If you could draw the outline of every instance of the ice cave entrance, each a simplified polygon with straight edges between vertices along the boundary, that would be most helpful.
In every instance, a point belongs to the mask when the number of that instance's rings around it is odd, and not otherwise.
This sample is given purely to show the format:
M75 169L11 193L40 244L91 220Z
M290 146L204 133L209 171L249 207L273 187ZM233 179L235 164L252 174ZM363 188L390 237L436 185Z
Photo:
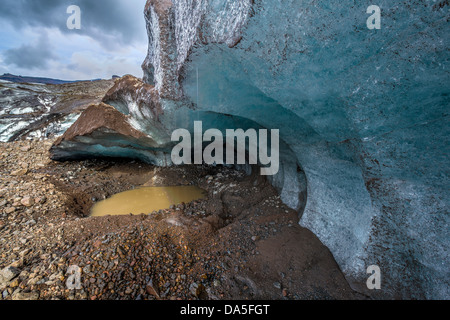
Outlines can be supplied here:
M146 214L163 209L167 209L172 205L176 205L183 202L186 203L196 200L202 199L206 197L206 191L196 186L173 186L169 187L144 187L119 193L105 200L99 202L94 205L91 210L91 216L121 215L125 215L134 214L132 215Z

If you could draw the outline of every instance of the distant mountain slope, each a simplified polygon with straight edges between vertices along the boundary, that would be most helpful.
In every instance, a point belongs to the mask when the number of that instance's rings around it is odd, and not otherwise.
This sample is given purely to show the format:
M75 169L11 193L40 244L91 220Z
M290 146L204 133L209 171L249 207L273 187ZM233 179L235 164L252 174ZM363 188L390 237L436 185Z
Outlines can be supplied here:
M52 84L61 84L78 82L80 81L68 81L56 79L37 77L20 76L14 75L7 73L6 73L1 76L0 75L0 80L11 81L9 82L20 83L31 83ZM94 80L89 80L91 81L102 80L100 79L92 79Z

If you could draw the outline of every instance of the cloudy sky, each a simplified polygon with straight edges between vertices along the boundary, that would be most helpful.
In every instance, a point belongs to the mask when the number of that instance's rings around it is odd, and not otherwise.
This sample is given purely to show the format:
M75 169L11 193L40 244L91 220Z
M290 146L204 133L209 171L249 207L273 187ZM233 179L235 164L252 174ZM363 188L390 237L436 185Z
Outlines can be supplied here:
M9 73L26 76L34 76L47 77L68 80L79 80L99 78L109 78L113 75L131 74L142 78L142 72L140 66L145 57L148 43L143 12L146 0L2 0L0 4L0 74ZM68 30L67 21L71 14L66 13L69 5L78 5L81 10L81 30Z

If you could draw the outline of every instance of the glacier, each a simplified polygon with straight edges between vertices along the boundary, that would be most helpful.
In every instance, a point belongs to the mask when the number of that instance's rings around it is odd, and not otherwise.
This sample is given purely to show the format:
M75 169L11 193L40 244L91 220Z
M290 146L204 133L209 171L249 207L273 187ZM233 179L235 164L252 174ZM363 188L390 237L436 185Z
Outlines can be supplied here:
M112 80L88 81L84 81L75 83L57 84L27 83L16 83L2 80L0 83L0 142L8 142L23 139L33 138L38 139L62 135L78 118L82 110L86 109L91 103L100 102L109 87L114 83Z
M52 150L69 155L107 155L136 157L160 165L171 165L167 152L171 146L170 135L174 129L185 128L192 132L194 120L202 120L204 127L220 129L253 128L279 129L281 166L278 174L270 178L285 203L299 212L299 224L314 232L332 253L353 289L375 298L449 299L449 291L449 157L449 8L448 1L404 1L380 0L376 3L381 9L381 30L369 30L366 25L368 1L258 0L148 0L144 11L149 39L148 55L143 63L143 81L129 77L119 80L103 102L113 106L123 114L121 121L145 135L150 144L133 145L130 139L117 140L117 132L97 132L95 141L77 138L77 145L65 138ZM368 290L366 268L378 264L382 273L382 290ZM152 151L152 157L145 154L146 149Z

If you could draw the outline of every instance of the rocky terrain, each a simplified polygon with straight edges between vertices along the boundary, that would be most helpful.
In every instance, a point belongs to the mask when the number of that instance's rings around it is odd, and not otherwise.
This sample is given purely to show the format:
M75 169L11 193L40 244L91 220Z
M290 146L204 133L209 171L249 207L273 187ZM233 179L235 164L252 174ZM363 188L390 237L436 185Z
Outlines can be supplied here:
M87 108L90 104L100 102L105 94L114 83L114 80L83 81L71 83L59 84L16 83L0 80L0 141L5 142L29 137L40 138L40 137L47 138L61 135L71 126L79 116L81 112Z
M395 299L449 299L449 173L448 168L449 142L448 1L382 1L382 29L370 30L365 22L367 6L350 1L256 1L246 0L162 1L148 0L144 10L149 42L148 53L143 65L143 80L128 75L113 82L78 83L52 87L65 92L55 101L47 86L0 83L0 133L3 142L36 137L46 138L40 142L15 142L2 144L2 223L1 236L2 292L6 299L28 295L34 298L141 298L172 299L181 298L342 298L363 297ZM194 121L202 121L204 129L268 129L279 130L280 171L266 179L221 167L171 167L172 131L182 128L192 133ZM164 185L195 184L208 190L208 199L141 216L91 218L86 216L94 202L138 185ZM66 272L71 264L82 269L82 290L65 290ZM377 265L382 273L382 289L372 290L366 286L368 266ZM57 141L45 139L61 134ZM106 162L101 157L120 158ZM84 110L79 118L74 110Z
M299 226L297 213L283 204L275 189L263 177L221 167L187 166L183 167L161 168L133 160L89 160L60 163L49 160L48 152L53 140L29 140L0 144L0 299L10 300L31 299L259 299L336 299L365 298L352 291L328 249L309 231ZM118 192L140 186L185 185L195 184L208 191L208 199L172 206L168 209L137 216L119 216L89 217L90 207L96 202ZM78 289L69 289L71 273L71 266L80 272L80 285Z

